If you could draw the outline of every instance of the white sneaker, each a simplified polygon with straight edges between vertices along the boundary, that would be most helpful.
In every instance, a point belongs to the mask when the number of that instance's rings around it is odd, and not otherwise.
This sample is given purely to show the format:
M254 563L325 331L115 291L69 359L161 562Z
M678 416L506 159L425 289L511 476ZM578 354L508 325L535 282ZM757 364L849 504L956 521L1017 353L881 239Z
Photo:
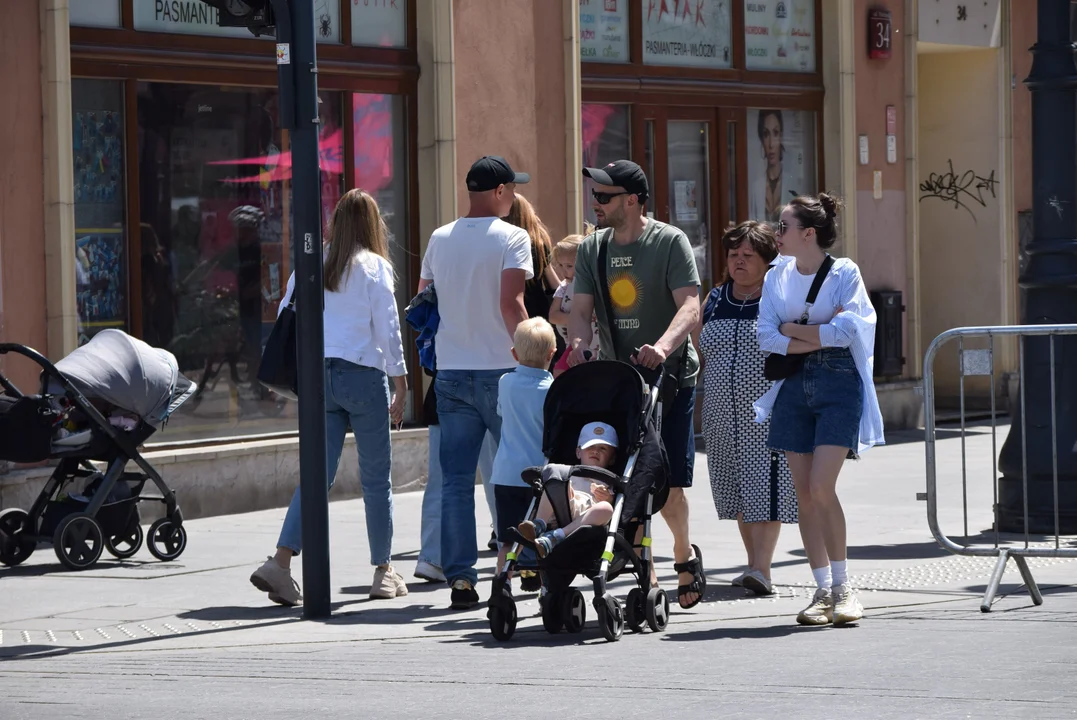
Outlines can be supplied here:
M303 600L298 583L292 578L290 570L280 566L273 557L269 557L265 563L250 576L250 581L259 591L267 592L270 600L278 604L289 606L301 605Z
M848 583L840 585L833 586L831 590L833 601L832 621L836 625L855 623L862 619L865 611Z
M812 602L797 615L797 622L802 625L817 626L829 624L833 621L833 598L830 589L820 588L815 591Z
M421 560L417 562L414 576L428 582L438 582L442 583L446 582L446 578L441 568L431 563Z
M771 581L764 576L759 570L751 570L742 577L742 586L757 596L771 596L775 592Z
M384 568L376 568L369 595L370 599L389 599L408 595L408 590L403 578L391 565Z

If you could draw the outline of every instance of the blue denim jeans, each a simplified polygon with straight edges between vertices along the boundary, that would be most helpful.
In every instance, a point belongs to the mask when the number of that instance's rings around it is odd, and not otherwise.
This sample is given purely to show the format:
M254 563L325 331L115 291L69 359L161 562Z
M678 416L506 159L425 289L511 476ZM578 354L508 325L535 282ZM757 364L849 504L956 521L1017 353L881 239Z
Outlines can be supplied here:
M390 563L393 531L393 501L391 489L391 449L388 407L390 397L387 377L382 371L357 365L338 358L327 358L325 362L326 440L326 461L328 485L332 489L349 424L355 436L363 495L371 565ZM277 545L299 553L302 547L301 496L297 487L288 509Z
M435 384L441 433L440 459L443 476L441 540L442 568L449 584L461 578L477 584L476 564L478 556L476 532L474 492L475 476L485 435L489 432L496 442L500 441L501 421L497 408L500 377L512 369L498 370L443 370L438 373Z
M835 446L857 450L863 399L863 386L854 360L848 348L825 348L806 355L802 368L783 382L774 405L768 439L769 446L774 449L803 454L813 453L819 446Z
M429 429L429 454L428 477L423 496L422 506L420 562L426 562L441 568L441 518L443 477L440 460L441 434L440 425L430 425ZM496 455L497 445L490 433L486 433L479 459L478 471L481 478L492 518L496 517L491 479L493 462Z

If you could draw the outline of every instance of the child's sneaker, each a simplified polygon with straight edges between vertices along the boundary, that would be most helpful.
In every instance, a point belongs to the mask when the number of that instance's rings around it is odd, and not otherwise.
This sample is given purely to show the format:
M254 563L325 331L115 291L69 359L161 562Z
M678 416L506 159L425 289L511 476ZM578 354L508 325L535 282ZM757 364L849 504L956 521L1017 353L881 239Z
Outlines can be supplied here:
M564 534L558 529L541 535L534 540L537 553L540 558L545 558L564 538Z
M530 542L535 542L538 537L546 533L547 526L545 521L540 518L535 518L534 520L521 522L517 527L518 533L524 538Z
M470 581L461 578L453 582L451 593L451 608L457 610L471 610L479 601L479 597L477 592L472 585Z
M521 591L526 592L538 592L542 586L541 576L536 572L532 570L520 570Z

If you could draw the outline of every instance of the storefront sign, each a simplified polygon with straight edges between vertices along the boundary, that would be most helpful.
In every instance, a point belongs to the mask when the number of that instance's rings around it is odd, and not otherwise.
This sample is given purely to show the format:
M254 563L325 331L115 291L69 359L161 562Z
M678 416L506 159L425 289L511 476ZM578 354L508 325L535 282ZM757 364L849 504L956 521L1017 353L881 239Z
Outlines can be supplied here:
M580 46L581 62L629 62L628 15L628 7L630 0L580 0Z
M815 0L745 0L745 31L746 65L747 69L792 72L816 72Z
M407 24L409 0L351 0L351 16L352 44L358 46L393 47L405 47L407 43Z
M642 26L643 60L645 64L719 68L731 67L731 3L725 0L642 0Z
M883 9L871 9L868 14L868 43L869 57L873 59L888 59L891 55L891 11Z
M200 0L139 0L133 4L134 14L134 26L136 30L171 33L206 35L225 37L253 38L250 31L242 27L218 27L218 11ZM336 43L340 41L339 17L339 0L315 0L315 23L316 37L319 42ZM268 36L264 39L273 39Z
M72 0L69 10L69 25L74 26L107 27L116 28L121 27L121 15L120 0Z

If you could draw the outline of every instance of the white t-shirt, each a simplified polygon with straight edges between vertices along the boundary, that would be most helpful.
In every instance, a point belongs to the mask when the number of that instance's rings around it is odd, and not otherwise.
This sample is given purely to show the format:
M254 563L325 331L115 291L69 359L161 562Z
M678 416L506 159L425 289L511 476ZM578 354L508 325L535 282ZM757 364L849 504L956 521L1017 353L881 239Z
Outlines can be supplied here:
M559 308L562 313L570 314L574 296L574 282L564 279L560 284L553 296L554 300L559 300ZM597 352L599 345L599 330L596 317L593 312L592 317L592 331L593 335L590 348L593 352ZM569 330L567 326L555 325L555 328L567 345L569 342L568 332Z
M769 271L779 274L780 292L784 303L778 307L783 322L798 322L803 314L808 293L814 281L815 274L803 275L797 269L795 260L783 264ZM839 284L832 267L830 272L824 280L817 297L809 313L809 325L819 325L827 323L833 319L838 302L836 294L839 289Z
M517 364L511 353L512 339L507 332L500 310L501 273L505 270L523 269L528 280L533 277L530 239L525 230L493 217L461 218L436 230L432 235L422 263L421 278L433 281L438 300L440 321L435 344L438 370L489 370L514 368Z

